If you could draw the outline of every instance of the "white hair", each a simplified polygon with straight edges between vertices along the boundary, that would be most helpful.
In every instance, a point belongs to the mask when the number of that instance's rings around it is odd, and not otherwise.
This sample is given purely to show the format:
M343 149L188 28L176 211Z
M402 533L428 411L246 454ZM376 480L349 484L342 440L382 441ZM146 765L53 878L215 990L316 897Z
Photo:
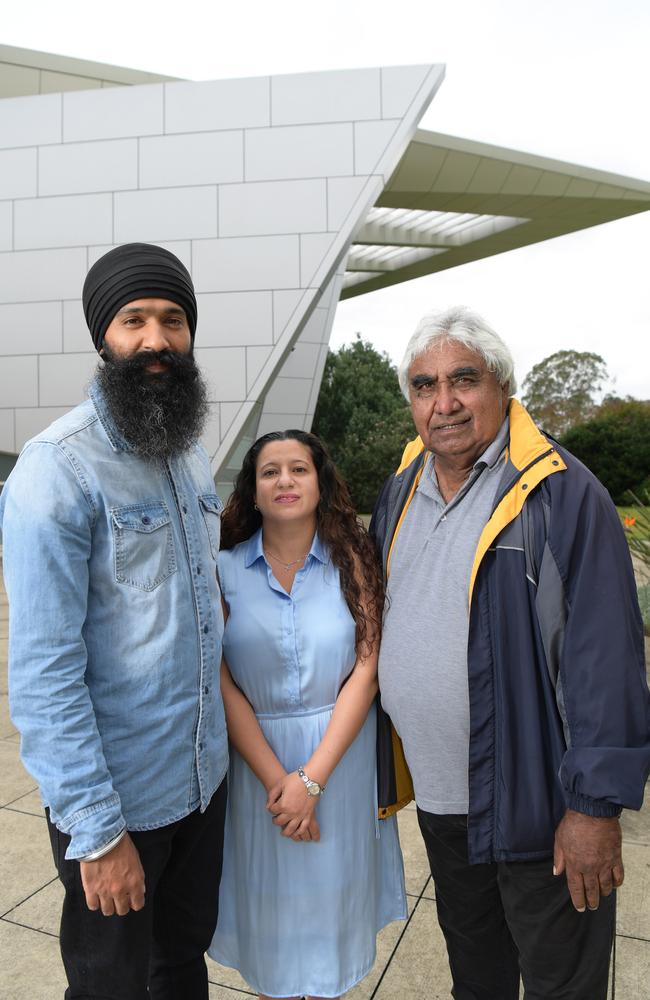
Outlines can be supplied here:
M485 322L481 316L464 306L455 306L443 311L428 313L420 321L408 344L403 358L398 368L398 374L400 387L406 399L410 401L408 377L408 372L414 359L424 353L437 341L458 341L481 356L484 360L488 370L495 373L500 385L507 388L509 397L515 394L517 387L514 372L514 362L508 347L493 329Z

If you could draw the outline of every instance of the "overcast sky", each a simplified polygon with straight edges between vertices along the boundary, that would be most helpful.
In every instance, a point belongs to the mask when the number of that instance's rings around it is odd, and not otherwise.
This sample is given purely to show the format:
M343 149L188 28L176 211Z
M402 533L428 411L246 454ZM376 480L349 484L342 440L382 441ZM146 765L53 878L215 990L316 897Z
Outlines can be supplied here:
M650 55L650 4L645 0L299 0L181 0L111 0L95 4L84 0L21 0L2 11L2 43L197 80L353 67L445 62L447 77L420 125L426 128L650 181ZM506 338L514 353L520 382L531 366L558 349L592 350L604 356L618 393L650 398L650 305L649 282L650 212L362 296L339 304L331 346L349 341L357 331L397 360L422 313L461 302L478 310Z

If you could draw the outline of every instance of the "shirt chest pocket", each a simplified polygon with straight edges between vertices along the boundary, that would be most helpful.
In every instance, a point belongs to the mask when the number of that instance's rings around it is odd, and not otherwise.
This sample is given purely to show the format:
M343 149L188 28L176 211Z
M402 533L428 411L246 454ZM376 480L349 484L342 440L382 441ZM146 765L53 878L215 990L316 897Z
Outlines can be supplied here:
M144 591L152 591L177 570L177 566L170 515L166 504L161 501L150 501L111 510L114 547L115 577L117 582Z
M219 497L215 494L206 494L198 497L200 507L207 532L212 557L216 561L218 558L220 542L220 516L223 509L223 505Z

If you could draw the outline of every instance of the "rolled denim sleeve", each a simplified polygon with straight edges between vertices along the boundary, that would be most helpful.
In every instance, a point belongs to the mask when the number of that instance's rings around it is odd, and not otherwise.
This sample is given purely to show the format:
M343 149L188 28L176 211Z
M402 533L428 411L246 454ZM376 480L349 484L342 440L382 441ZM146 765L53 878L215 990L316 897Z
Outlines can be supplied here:
M4 574L9 603L9 694L11 717L21 735L21 755L25 766L38 783L53 822L72 838L66 857L79 858L104 846L125 827L119 798L109 773L86 680L87 652L84 637L89 581L89 562L96 509L82 471L59 444L36 440L26 447L5 486L0 503Z

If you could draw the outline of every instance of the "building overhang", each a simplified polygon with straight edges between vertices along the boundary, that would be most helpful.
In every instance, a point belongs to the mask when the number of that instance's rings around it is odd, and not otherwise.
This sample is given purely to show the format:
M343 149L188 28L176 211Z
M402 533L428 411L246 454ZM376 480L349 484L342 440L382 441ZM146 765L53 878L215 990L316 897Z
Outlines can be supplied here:
M355 233L347 262L341 298L348 298L631 215L650 209L650 183L568 163L419 129L414 136L376 202Z

